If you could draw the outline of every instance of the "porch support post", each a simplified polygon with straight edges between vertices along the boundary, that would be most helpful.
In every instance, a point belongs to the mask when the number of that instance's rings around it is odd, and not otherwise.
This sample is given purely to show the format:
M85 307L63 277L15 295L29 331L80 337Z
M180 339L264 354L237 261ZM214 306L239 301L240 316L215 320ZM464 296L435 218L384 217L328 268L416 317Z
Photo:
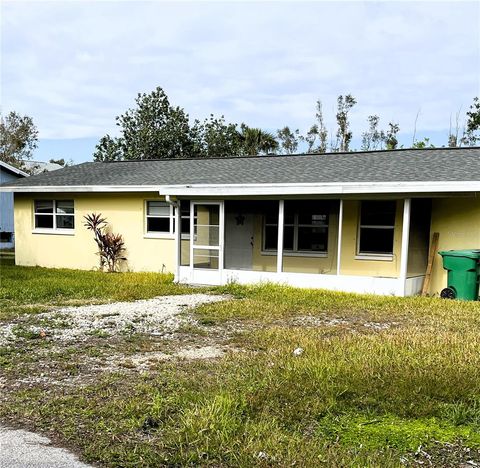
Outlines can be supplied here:
M176 255L175 256L176 260L175 281L178 282L180 281L180 275L181 253L181 215L180 202L178 199L174 206L175 214L175 251Z
M340 276L341 261L342 241L343 219L343 199L340 199L339 204L339 208L338 229L338 235L337 256L337 269L336 274Z
M277 273L281 273L283 269L283 254L284 222L284 200L279 200L278 215L278 233L277 256Z
M409 237L410 227L411 199L405 199L404 202L403 216L402 235L401 255L400 264L399 291L398 296L405 296L406 290L407 269L408 263Z

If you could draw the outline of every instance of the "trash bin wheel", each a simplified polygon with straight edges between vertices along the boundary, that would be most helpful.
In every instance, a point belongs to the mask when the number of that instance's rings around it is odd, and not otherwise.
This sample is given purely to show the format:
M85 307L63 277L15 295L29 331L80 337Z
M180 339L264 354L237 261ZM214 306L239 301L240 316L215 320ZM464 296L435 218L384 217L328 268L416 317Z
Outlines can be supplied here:
M455 289L450 287L447 287L442 290L440 294L440 297L444 299L455 299L457 295Z

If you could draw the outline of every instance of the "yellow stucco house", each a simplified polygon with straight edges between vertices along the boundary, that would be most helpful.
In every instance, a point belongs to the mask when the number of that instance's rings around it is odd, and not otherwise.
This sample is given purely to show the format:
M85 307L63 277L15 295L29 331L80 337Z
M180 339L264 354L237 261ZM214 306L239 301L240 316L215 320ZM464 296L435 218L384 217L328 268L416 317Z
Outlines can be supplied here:
M16 247L16 264L60 268L92 269L98 265L98 259L91 233L83 226L83 216L95 212L106 217L112 231L123 235L127 251L123 268L135 271L172 271L177 281L195 284L253 283L263 281L281 282L298 286L402 296L417 294L421 289L425 274L432 233L439 232L439 249L480 248L480 148L442 148L310 155L128 161L82 164L34 176L3 186L0 190L14 192ZM446 286L446 275L439 255L435 255L429 294L436 295Z

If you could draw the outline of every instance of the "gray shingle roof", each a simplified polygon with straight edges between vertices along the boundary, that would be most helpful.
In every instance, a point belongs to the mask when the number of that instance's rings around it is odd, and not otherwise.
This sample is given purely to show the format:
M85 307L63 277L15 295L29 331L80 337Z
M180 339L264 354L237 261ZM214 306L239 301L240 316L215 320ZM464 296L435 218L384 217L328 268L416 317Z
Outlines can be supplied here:
M173 185L216 184L226 185L230 184L325 183L371 182L480 181L480 148L433 149L340 153L317 155L271 156L231 158L153 160L113 162L109 163L89 162L19 180L12 185L17 187L26 186L150 186Z

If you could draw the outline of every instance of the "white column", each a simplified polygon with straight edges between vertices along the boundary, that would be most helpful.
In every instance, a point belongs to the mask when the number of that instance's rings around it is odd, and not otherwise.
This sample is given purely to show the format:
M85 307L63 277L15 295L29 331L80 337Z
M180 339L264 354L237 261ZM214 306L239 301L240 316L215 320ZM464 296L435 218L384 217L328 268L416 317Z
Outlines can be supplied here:
M283 269L283 249L284 227L284 200L279 200L278 221L278 233L277 256L277 273L281 273Z
M411 203L411 199L405 199L404 202L403 216L402 235L401 255L400 262L399 290L398 295L403 297L405 296L407 273L408 259L409 241L410 223Z
M181 215L180 202L178 199L174 206L175 214L175 250L176 254L175 259L176 257L175 281L178 282L180 281L180 276L181 254Z
M225 201L221 201L219 208L219 273L223 276L224 263L224 259L225 231Z
M343 219L343 199L340 199L339 208L338 229L338 236L337 257L337 275L340 275L341 261L341 253L342 249L341 247L342 241Z

